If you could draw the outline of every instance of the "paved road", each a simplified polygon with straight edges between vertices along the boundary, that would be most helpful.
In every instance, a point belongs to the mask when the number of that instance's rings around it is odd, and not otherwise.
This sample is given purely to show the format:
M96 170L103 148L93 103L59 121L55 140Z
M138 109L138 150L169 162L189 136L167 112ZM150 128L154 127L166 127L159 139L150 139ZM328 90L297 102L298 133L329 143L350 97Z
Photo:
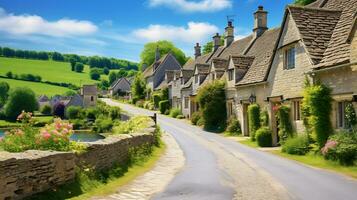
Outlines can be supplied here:
M271 154L247 147L231 140L212 133L206 132L181 120L174 119L159 115L158 122L163 129L175 138L185 154L186 160L185 167L176 176L167 188L152 199L173 199L177 200L188 199L216 200L235 199L270 199L329 200L357 200L357 181L338 174L333 173L304 166L296 162L284 159ZM120 107L132 114L147 115L152 115L152 112L134 107L129 105L120 104ZM109 100L105 99L106 102L112 105L119 105Z

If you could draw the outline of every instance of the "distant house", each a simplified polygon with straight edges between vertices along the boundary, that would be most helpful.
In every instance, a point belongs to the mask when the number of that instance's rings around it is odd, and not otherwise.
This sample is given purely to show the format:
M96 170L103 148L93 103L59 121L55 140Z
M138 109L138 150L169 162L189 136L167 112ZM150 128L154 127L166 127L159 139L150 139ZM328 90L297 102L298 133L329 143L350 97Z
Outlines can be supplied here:
M83 105L84 107L88 107L95 106L97 103L98 93L97 86L95 85L83 85L81 89L81 91L80 95L82 96L83 100Z
M49 105L49 98L45 95L41 95L38 99L38 104L40 108L44 106L45 105Z
M165 71L168 70L181 70L181 66L180 64L172 54L173 53L169 53L160 58L160 55L158 47L156 50L155 58L155 62L150 66L144 70L143 75L146 81L147 85L151 90L152 91L157 90L161 83L164 81L165 77Z
M120 96L129 94L131 89L131 84L129 80L127 78L123 77L118 79L110 86L109 91L110 95L113 96L119 94L117 95L121 95Z

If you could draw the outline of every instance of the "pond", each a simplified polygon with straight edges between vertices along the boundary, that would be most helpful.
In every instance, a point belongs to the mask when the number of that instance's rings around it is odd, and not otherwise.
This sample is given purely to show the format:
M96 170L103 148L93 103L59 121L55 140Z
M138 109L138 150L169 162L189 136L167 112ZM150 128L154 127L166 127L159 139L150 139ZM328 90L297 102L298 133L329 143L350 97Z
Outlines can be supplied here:
M71 135L70 140L74 141L87 142L94 142L105 138L105 137L99 134L87 132L83 132L83 131L81 132L75 132L75 133ZM6 131L0 129L0 138L4 136L4 132Z

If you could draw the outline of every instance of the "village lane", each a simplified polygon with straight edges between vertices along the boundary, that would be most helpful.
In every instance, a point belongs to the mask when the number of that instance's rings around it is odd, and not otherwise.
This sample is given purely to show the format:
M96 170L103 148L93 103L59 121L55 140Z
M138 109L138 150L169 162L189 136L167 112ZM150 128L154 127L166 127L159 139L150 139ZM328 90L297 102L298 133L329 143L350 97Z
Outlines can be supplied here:
M245 146L234 141L213 133L206 132L195 126L190 125L183 120L179 120L160 115L158 115L158 123L164 131L172 135L180 146L184 153L185 157L185 165L166 188L154 196L153 199L166 199L170 200L193 199L221 200L228 199L247 199L251 200L260 199L289 199L314 200L318 199L331 200L351 200L356 198L357 194L357 181L353 179L337 174L313 168L264 152ZM130 105L118 103L108 99L102 99L108 104L114 106L119 106L127 112L136 115L153 115L154 112L134 107Z

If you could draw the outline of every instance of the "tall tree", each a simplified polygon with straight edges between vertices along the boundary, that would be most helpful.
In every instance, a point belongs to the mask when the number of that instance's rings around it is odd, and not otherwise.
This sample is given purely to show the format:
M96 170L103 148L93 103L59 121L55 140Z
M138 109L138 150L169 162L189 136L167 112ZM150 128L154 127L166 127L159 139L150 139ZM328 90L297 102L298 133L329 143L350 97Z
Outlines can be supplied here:
M160 41L147 43L144 47L143 51L142 51L140 56L141 60L141 65L145 63L146 65L150 65L154 62L155 58L155 54L156 48L159 48L160 55L164 55L170 52L172 53L181 65L184 65L187 60L187 59L183 51L179 49L171 42L164 40Z
M136 76L132 85L131 88L133 103L134 103L138 100L146 98L145 97L145 90L146 86L145 82L141 73L138 73Z

